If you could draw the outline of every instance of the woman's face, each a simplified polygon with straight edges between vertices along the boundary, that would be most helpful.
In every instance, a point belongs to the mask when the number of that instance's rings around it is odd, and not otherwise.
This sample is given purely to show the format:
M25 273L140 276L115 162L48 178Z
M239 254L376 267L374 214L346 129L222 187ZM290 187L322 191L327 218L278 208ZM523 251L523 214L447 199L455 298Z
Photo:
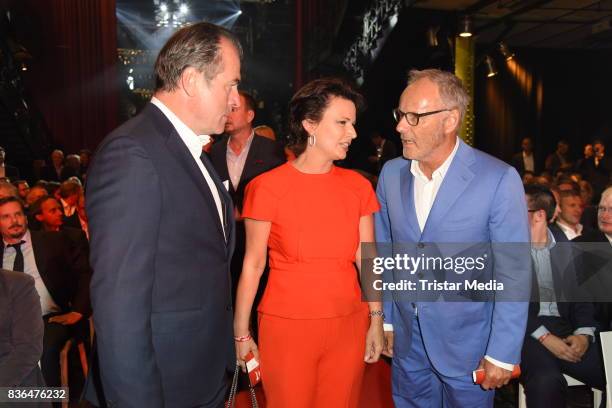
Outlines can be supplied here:
M356 119L356 107L352 101L338 97L332 97L329 101L328 106L323 113L321 120L317 124L305 120L303 124L308 132L315 135L316 141L314 146L308 145L308 148L321 153L330 160L341 160L345 158L352 140L356 138L357 134L354 126Z

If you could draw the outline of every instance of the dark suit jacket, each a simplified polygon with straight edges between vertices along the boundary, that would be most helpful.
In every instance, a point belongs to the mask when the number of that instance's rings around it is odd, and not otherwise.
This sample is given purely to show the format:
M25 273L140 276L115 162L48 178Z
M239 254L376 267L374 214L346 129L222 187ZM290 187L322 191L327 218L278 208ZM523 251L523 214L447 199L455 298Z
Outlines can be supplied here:
M525 173L525 169L524 164L523 155L522 151L513 155L511 162L511 165L516 168L516 169L521 176ZM538 160L536 158L534 154L534 171L535 175L538 175L541 171Z
M576 277L575 256L570 247L567 239L554 239L558 242L550 251L550 256L554 287L558 299L557 304L558 310L561 318L567 321L575 329L581 327L597 327L594 317L594 313L593 304L589 302L577 302L571 301L576 294ZM543 324L541 317L537 316L540 310L539 286L536 272L534 269L532 284L532 294L528 317L526 333L526 337L530 337L533 331Z
M91 310L89 294L89 288L91 273L87 260L87 253L78 250L77 245L61 232L30 231L36 265L40 275L46 287L54 301L61 309L63 313L77 311L86 317L91 314ZM4 248L2 244L0 254L3 254Z
M612 286L612 274L609 273L612 269L612 248L606 236L600 230L594 230L587 233L576 238L572 241L578 243L579 254L577 262L579 267L579 275L583 286L592 296L595 308L595 318L599 324L601 331L612 330L612 293L610 289Z
M237 189L235 189L229 180L229 192L234 203L241 213L242 207L246 185L255 177L280 165L286 161L284 154L277 143L267 138L257 135L255 135L251 144ZM226 157L229 138L226 136L220 141L212 146L210 153L211 160L220 178L224 181L230 179L228 170Z
M136 116L115 130L102 141L89 169L86 193L90 236L91 264L94 271L91 287L101 381L107 405L125 407L217 407L224 399L226 369L235 367L229 268L233 247L234 225L231 200L207 157L200 158L208 168L223 202L228 238L226 242L213 196L196 162L170 121L155 105L149 104ZM92 390L95 379L87 387L87 398L95 399Z
M44 386L44 382L38 363L42 354L44 330L39 297L34 286L34 280L28 274L0 269L0 387L35 386Z

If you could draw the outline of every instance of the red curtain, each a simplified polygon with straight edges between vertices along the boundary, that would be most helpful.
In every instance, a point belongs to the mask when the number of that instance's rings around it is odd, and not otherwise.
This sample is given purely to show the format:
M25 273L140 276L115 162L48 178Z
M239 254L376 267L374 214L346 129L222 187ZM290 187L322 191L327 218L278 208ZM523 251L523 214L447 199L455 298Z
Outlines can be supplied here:
M117 33L116 28L115 0L23 0L13 3L22 23L15 28L33 57L25 76L27 89L37 107L42 113L53 144L63 148L66 153L75 152L82 148L94 149L104 136L118 125Z

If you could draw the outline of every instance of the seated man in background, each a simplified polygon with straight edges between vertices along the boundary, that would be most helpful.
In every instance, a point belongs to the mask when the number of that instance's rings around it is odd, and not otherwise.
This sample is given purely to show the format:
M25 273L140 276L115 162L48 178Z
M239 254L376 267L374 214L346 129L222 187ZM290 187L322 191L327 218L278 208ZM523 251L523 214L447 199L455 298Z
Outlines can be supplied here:
M582 247L580 259L581 271L589 291L593 294L595 302L595 317L601 331L612 330L612 277L610 273L612 269L612 187L608 187L601 195L601 199L597 208L597 230L592 230L574 239L574 242L585 243Z
M573 264L574 260L567 240L555 240L548 226L556 207L554 196L547 188L537 185L527 185L525 189L531 233L531 249L534 272L531 297L535 302L530 303L526 333L522 351L521 362L522 374L520 380L524 384L527 404L530 408L547 407L566 407L567 382L562 374L567 374L591 387L603 390L605 386L605 378L595 331L596 326L593 304L586 302L560 302L561 290L567 280L576 280L576 273Z
M559 194L560 198L559 207L560 211L555 223L551 224L550 228L555 238L558 239L562 236L558 234L563 234L567 240L571 240L581 235L582 235L584 227L580 222L584 210L582 198L579 191L573 190L562 190Z
M60 352L67 340L82 332L81 324L87 325L87 318L91 312L89 293L89 287L91 272L85 251L76 251L75 246L64 234L44 231L30 231L21 201L15 197L0 198L0 232L3 241L2 252L2 268L24 273L34 278L36 289L40 297L40 304L44 326L44 340L41 367L47 386L60 387L60 377L59 358Z
M81 185L74 181L68 180L61 183L58 194L60 202L63 208L64 220L64 225L71 227L80 229L81 227L76 209L79 197L83 193L83 189Z

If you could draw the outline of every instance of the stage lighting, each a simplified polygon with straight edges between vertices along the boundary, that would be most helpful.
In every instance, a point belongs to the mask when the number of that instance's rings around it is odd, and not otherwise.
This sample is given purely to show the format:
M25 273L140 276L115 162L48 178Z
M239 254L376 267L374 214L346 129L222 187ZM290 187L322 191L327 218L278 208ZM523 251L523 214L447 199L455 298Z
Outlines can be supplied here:
M485 59L485 63L487 71L487 77L492 77L498 74L493 60L490 56L486 56Z
M459 29L459 36L464 37L470 37L473 35L472 30L472 19L468 15L464 16L460 22Z
M179 12L182 14L187 14L189 10L189 9L186 3L182 3L179 7Z
M512 60L515 54L510 50L510 48L504 42L500 42L499 44L499 48L501 53L507 61Z
M168 11L168 7L166 3L161 3L160 6L160 11L164 13Z

